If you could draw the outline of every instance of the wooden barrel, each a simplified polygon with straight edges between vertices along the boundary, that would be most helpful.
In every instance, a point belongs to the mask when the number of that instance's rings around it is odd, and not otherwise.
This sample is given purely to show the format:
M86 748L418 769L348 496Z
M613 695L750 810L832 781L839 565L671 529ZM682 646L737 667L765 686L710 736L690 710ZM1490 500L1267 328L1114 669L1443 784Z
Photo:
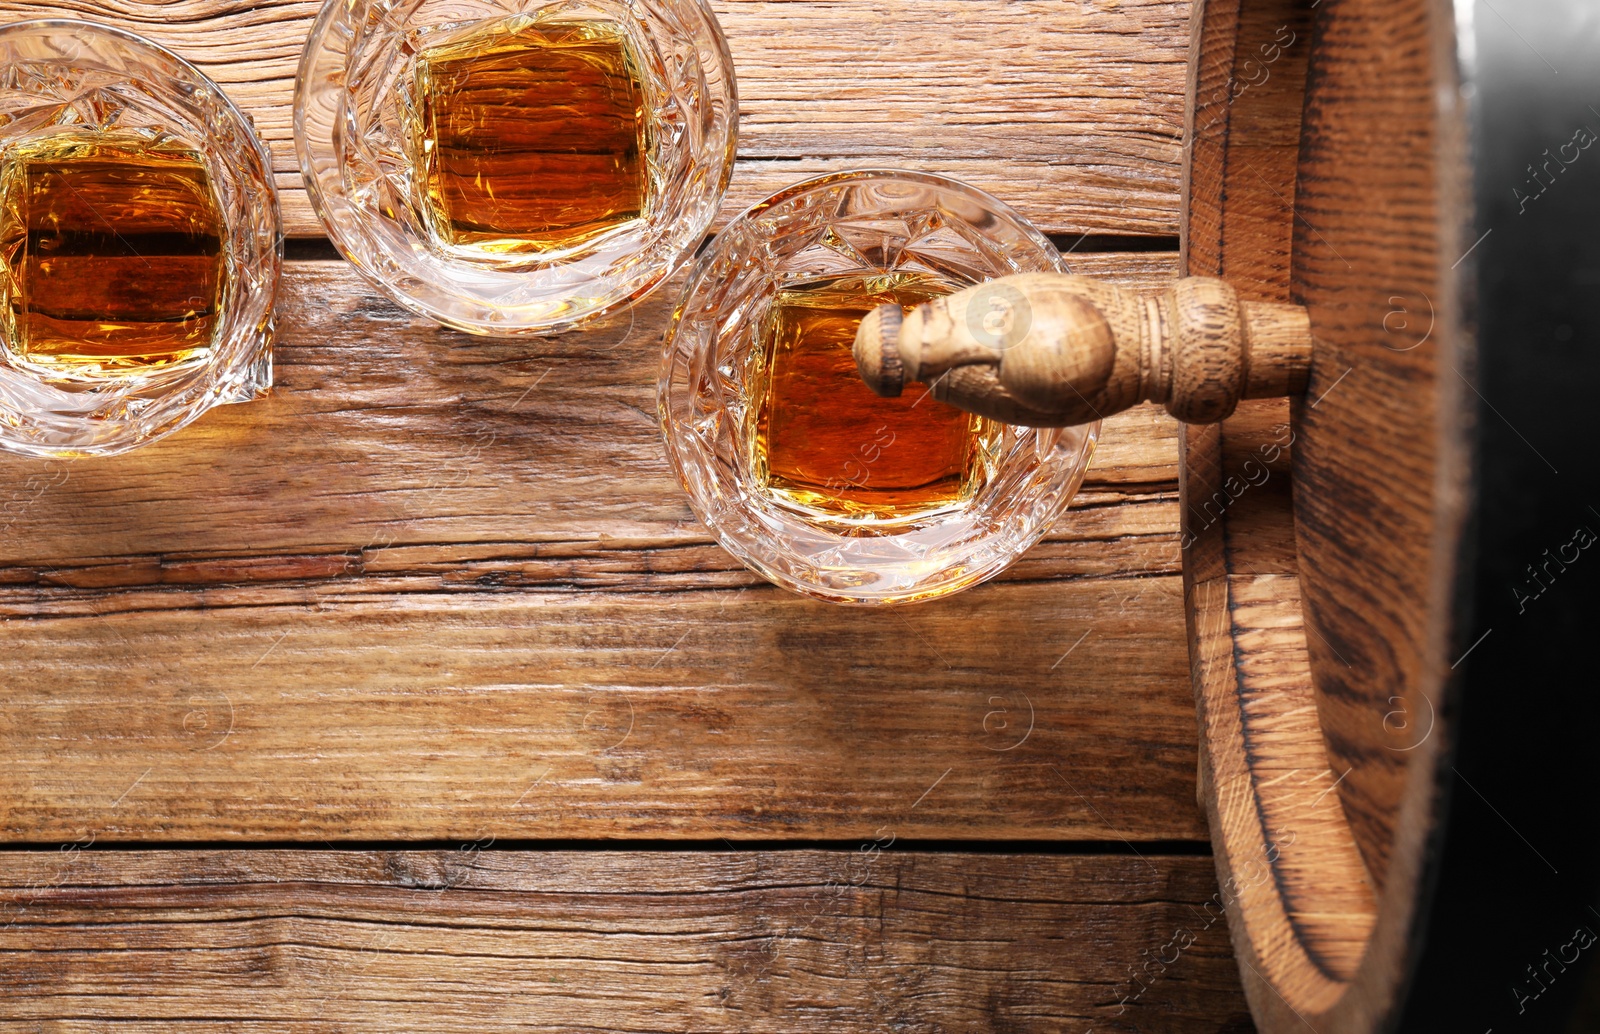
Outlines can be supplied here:
M1534 746L1513 750L1528 766L1509 778L1489 735L1464 739L1463 722L1511 721L1506 680L1518 668L1558 683L1563 662L1549 624L1514 620L1551 577L1520 587L1517 569L1548 547L1580 552L1584 526L1600 527L1600 515L1581 504L1596 464L1563 443L1541 384L1558 377L1575 408L1597 379L1593 356L1546 354L1588 327L1559 280L1595 249L1578 235L1594 218L1593 187L1556 182L1583 152L1583 123L1600 124L1570 88L1581 67L1557 71L1538 48L1555 53L1578 11L1547 11L1534 27L1482 23L1492 8L1378 1L1212 0L1195 13L1183 262L1188 275L1226 276L1245 297L1306 305L1315 346L1310 384L1303 398L1246 402L1223 424L1186 427L1182 448L1185 587L1192 669L1202 740L1200 794L1208 814L1225 911L1255 1021L1263 1032L1456 1029L1558 1029L1581 983L1571 974L1544 1016L1528 1020L1529 1006L1574 963L1593 916L1593 839L1560 832L1532 791L1537 770L1588 787L1596 780L1572 761L1543 764ZM1541 126L1570 120L1548 143L1558 162L1532 183L1567 187L1567 214L1535 226L1520 198L1540 190L1491 150L1525 115ZM1565 642L1596 608L1574 592L1545 611L1548 621L1572 623ZM1486 857L1525 877L1511 896L1525 908L1500 909ZM1541 972L1540 942L1566 954ZM1500 44L1515 55L1497 65L1479 57ZM1460 956L1483 978L1462 986ZM1429 902L1443 871L1445 891L1430 919ZM1538 842L1566 849L1561 862L1541 854ZM1517 340L1552 319L1540 341Z

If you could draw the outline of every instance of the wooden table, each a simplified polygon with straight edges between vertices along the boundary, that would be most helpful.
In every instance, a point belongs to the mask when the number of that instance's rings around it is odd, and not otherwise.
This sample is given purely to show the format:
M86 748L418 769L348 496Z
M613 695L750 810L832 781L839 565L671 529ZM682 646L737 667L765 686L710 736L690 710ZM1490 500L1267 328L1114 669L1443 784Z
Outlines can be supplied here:
M1249 1031L1195 789L1196 731L1181 600L1175 423L1149 407L1110 420L1082 493L1048 539L996 582L940 603L880 612L828 607L769 587L740 568L693 518L663 456L654 405L660 337L681 280L612 325L544 341L479 341L416 319L382 299L322 242L292 158L293 73L316 3L227 0L4 2L3 17L84 16L134 29L194 59L249 111L274 153L290 246L278 313L276 389L267 401L215 411L168 441L111 461L0 461L1 768L0 1031L211 1030ZM743 94L740 157L724 216L778 187L824 170L893 165L953 174L1008 200L1070 249L1073 269L1148 288L1175 275L1188 6L1131 0L718 0Z

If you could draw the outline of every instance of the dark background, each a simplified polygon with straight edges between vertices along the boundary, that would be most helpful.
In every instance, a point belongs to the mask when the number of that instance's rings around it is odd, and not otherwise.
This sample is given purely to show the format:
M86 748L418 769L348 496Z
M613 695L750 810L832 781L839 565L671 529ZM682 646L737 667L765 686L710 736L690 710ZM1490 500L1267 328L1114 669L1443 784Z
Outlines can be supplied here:
M1581 927L1600 937L1600 682L1594 661L1600 642L1600 338L1600 3L1565 0L1468 2L1473 25L1461 24L1464 75L1472 108L1477 235L1490 232L1463 266L1477 283L1478 366L1463 372L1483 396L1476 431L1481 450L1469 614L1457 652L1486 636L1462 664L1458 752L1448 780L1450 808L1429 931L1401 1030L1471 1034L1548 1031L1566 1034L1600 1030L1600 940L1563 969L1557 957ZM1551 158L1584 127L1596 140L1569 164ZM1597 538L1573 563L1551 562L1580 530ZM1550 564L1535 582L1528 569Z

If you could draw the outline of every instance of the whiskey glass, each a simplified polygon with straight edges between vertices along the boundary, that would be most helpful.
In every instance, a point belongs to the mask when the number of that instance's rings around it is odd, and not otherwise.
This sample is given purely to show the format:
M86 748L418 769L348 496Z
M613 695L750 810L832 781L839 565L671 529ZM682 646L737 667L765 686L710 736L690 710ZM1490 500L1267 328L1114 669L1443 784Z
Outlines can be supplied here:
M645 296L688 260L716 215L732 169L739 112L732 63L719 23L704 0L327 0L313 28L301 62L295 108L295 139L303 176L319 217L339 250L384 292L415 313L468 332L501 336L555 333L592 321Z
M41 20L0 27L0 448L32 455L110 455L156 440L188 424L213 406L258 398L271 386L272 307L281 263L282 240L270 156L246 117L198 68L153 43L118 29L80 21Z
M974 417L935 400L926 385L909 385L901 399L878 399L856 375L850 347L861 316L886 300L908 305L1005 275L1063 268L1056 248L1020 215L983 191L934 174L867 170L825 176L797 184L757 204L732 221L697 259L665 341L657 399L667 451L697 515L739 561L777 584L822 600L859 605L895 604L940 597L982 582L1005 568L1044 535L1078 489L1097 440L1099 424L1053 429L1022 428Z

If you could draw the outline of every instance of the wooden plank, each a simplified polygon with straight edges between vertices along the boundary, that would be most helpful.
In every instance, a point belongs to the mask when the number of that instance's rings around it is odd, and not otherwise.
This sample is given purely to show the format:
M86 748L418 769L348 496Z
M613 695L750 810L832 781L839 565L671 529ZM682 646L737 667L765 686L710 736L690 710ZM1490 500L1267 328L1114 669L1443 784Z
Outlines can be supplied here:
M461 851L50 852L10 854L0 876L0 972L0 1030L269 1031L403 1030L415 1034L438 1031L844 1031L927 1030L1240 1032L1251 1030L1215 896L1219 894L1205 857L916 853L896 848L890 828L850 851L706 852L511 852L467 846Z
M444 837L861 837L891 821L908 837L1166 839L1204 835L1194 803L1194 718L1187 688L1177 576L1004 583L911 611L863 613L810 602L770 587L646 593L538 590L301 595L295 604L241 590L173 592L188 607L6 622L7 690L0 712L0 744L10 763L0 775L0 836L10 840L402 839Z
M1008 200L1050 232L1176 235L1178 188L1187 41L1187 4L1155 0L1071 0L1051 7L1047 18L1031 0L893 0L842 4L825 0L720 0L712 5L723 23L736 64L742 107L740 155L723 218L781 187L812 175L858 167L902 167L955 175ZM128 0L111 7L97 0L3 0L0 21L47 17L88 18L139 32L198 63L252 116L273 157L289 235L322 236L300 180L291 136L294 73L318 4L304 0Z
M487 342L439 329L374 298L343 262L291 262L280 311L279 386L267 401L219 410L168 441L110 461L0 460L0 479L16 487L0 518L0 631L7 653L0 748L17 763L0 771L0 835L12 840L265 838L862 836L904 813L905 836L1148 839L1202 836L1193 800L1194 718L1185 686L1172 422L1147 406L1110 422L1087 489L1050 537L996 584L936 605L879 614L824 606L771 589L734 563L693 519L663 457L654 415L654 374L671 291L638 308L630 336L622 328L532 342ZM1075 268L1152 286L1171 277L1172 255L1075 256Z
M100 557L347 553L358 567L366 551L399 546L476 543L590 543L596 548L660 550L708 544L665 460L654 402L662 336L681 285L673 283L608 327L538 340L486 340L441 328L381 299L343 262L288 262L277 308L276 387L265 401L214 410L176 437L112 460L48 461L0 456L0 571ZM1109 424L1089 480L1086 501L1111 502L1134 492L1170 490L1176 474L1176 424L1147 407ZM1173 254L1074 256L1074 269L1151 289L1172 279ZM34 581L32 576L0 573L0 584Z

